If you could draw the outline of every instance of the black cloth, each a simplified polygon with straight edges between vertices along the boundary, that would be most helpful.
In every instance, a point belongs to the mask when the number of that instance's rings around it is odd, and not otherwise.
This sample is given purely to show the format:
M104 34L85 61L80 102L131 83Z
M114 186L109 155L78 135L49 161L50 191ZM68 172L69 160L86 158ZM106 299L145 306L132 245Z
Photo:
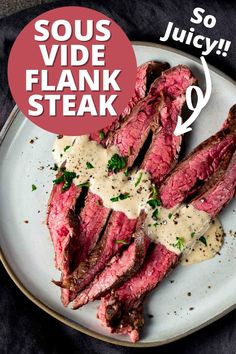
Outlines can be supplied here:
M115 20L124 30L131 40L140 40L158 43L159 37L164 35L168 22L173 21L176 27L187 29L194 26L196 31L213 39L223 38L232 41L231 47L227 57L218 56L214 52L207 57L207 62L215 66L233 78L236 79L236 53L235 28L236 8L235 1L219 1L214 0L210 1L194 0L184 2L180 0L171 1L163 0L158 1L150 0L129 0L111 1L101 0L72 1L68 0L38 6L0 20L0 127L3 125L14 105L7 83L7 61L9 52L14 40L22 28L32 19L43 12L58 6L75 5L84 6L98 10ZM23 353L63 353L114 354L143 353L146 349L149 353L214 354L236 354L236 311L232 312L211 325L177 342L157 348L144 349L131 349L107 344L78 332L56 321L34 305L20 292L7 275L4 269L0 265L0 281L1 285L0 296L0 353L14 354ZM210 30L201 25L194 25L189 22L193 9L198 6L206 9L206 14L213 14L217 20L216 26ZM191 46L169 40L166 44L200 57L200 51Z

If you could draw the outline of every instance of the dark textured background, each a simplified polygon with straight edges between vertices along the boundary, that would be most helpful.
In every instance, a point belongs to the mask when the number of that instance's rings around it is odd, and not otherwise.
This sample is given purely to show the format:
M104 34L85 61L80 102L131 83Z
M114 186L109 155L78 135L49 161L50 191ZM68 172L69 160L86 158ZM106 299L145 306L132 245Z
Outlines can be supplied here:
M217 19L217 23L214 29L207 29L200 25L195 26L196 31L213 39L225 38L232 41L231 47L228 56L224 58L213 53L206 60L236 80L236 42L235 38L236 26L236 1L209 1L193 0L184 2L180 0L170 1L164 0L158 1L132 0L109 1L103 0L97 1L93 0L81 1L60 1L52 3L48 0L14 0L12 1L0 1L0 18L13 13L21 9L37 4L41 5L2 19L0 23L0 128L14 105L8 88L6 71L8 54L14 40L21 29L34 17L43 12L56 6L79 5L90 7L99 10L115 20L124 30L131 40L140 40L158 42L159 37L164 34L168 21L172 21L177 26L181 28L190 28L189 20L192 14L192 10L197 6L203 7L207 13L215 15ZM144 353L143 349L131 349L107 344L84 335L56 321L34 305L20 292L7 275L4 269L0 265L0 353L13 354L55 353L110 354L125 354ZM146 349L150 354L155 353L169 354L173 353L190 354L236 354L236 310L213 324L177 342L158 348ZM201 53L196 49L177 42L168 41L168 45L190 52L199 57Z

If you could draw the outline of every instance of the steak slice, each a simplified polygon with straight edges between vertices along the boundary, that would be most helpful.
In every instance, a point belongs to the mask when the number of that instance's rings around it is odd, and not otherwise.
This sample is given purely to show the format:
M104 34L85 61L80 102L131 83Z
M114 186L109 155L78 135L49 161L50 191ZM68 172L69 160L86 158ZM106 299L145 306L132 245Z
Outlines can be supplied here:
M127 106L124 110L122 114L122 117L128 116L131 112L134 106L143 98L147 95L151 85L155 79L159 77L162 73L164 71L170 68L169 64L165 62L161 62L149 61L139 66L137 72L137 76L135 86L135 91L133 95L130 99Z
M157 128L154 124L152 127L154 131L150 147L141 166L141 168L150 173L152 180L157 181L162 180L176 162L180 148L181 138L173 136L179 114L185 101L185 93L188 86L194 83L195 80L189 70L184 67L182 68L183 72L181 77L179 67L167 71L176 77L184 83L180 91L180 84L176 85L176 90L172 89L171 96L165 96L166 90L163 89L163 80L159 81L163 92L161 94L163 102L159 110L159 124ZM135 258L135 248L132 243L126 252L122 256L118 255L113 258L118 260L115 261L104 270L94 281L94 282L82 291L74 303L74 308L78 308L88 301L92 301L100 297L103 293L107 291L132 275L136 269L132 269L132 254ZM123 217L125 223L132 223L123 213L113 212L112 216ZM119 269L123 261L123 256L126 263L126 268ZM151 160L153 165L159 164L160 168L151 168ZM163 155L162 150L169 149L170 153ZM130 263L126 262L126 258L130 253ZM176 91L180 96L175 96ZM123 239L122 233L119 238ZM139 261L139 268L142 263ZM161 165L160 159L164 163ZM187 76L189 80L185 80ZM145 248L146 253L147 248Z
M86 197L85 205L81 212L79 216L79 240L80 246L78 245L81 249L80 256L77 263L78 264L86 259L87 255L92 251L96 244L100 236L100 232L104 227L108 218L110 211L109 209L104 207L102 201L100 197L90 192L89 191Z
M177 106L181 107L181 101L178 105L178 100L183 96L182 100L185 100L184 96L185 96L186 89L196 81L191 72L187 67L181 65L170 69L162 73L161 77L156 79L153 83L146 98L145 98L135 106L128 120L122 124L121 128L107 140L108 145L113 144L117 147L122 156L128 156L128 164L132 165L137 154L140 150L150 131L151 125L158 129L159 123L159 119L153 119L159 112L162 105L167 109L173 106L174 111L179 109ZM167 119L172 126L173 123L173 118L168 115L163 109L163 115L162 120ZM142 127L142 131L140 135L140 124ZM172 131L172 127L170 126L170 131ZM173 85L170 89L169 85ZM167 126L167 121L164 125ZM168 112L172 115L171 111ZM135 157L133 152L133 150L135 153Z
M181 112L183 106L185 102L185 95L184 93L171 102L168 98L164 99L164 104L160 110L159 119L159 127L155 130L153 135L151 144L146 154L143 162L140 169L143 169L150 174L153 182L158 186L166 176L170 172L177 162L179 154L182 137L180 136L175 136L174 132L176 125L178 116Z
M75 207L77 199L81 193L81 189L72 184L69 190L62 192L63 183L59 184L54 184L49 200L47 214L47 218L46 222L49 229L52 241L54 246L55 256L55 266L65 274L70 273L74 255L74 248L71 242L70 243L71 239L77 239L79 235L78 230L78 219L75 213Z
M166 247L160 244L155 244L149 251L142 267L134 276L127 281L118 289L104 298L98 312L98 318L102 320L103 325L110 327L113 332L119 332L122 327L121 326L120 318L122 318L124 314L128 314L130 310L137 310L137 304L140 305L140 300L145 294L153 289L164 277L169 270L177 263L178 257L176 254L166 249Z
M138 327L141 330L143 321L141 321L142 302L148 292L158 285L159 283L178 261L178 257L174 253L167 250L163 245L157 244L152 252L157 252L160 247L166 251L166 261L173 260L169 268L162 270L162 264L157 265L155 257L148 256L145 261L139 272L126 282L117 290L110 295L108 294L102 301L99 311L98 316L102 321L104 325L108 326L111 331L118 333L126 333L130 334L131 338L137 340L139 337ZM212 217L216 216L226 203L230 201L235 193L236 183L236 153L234 153L229 164L229 159L236 148L236 142L234 139L234 143L225 155L219 166L219 169L215 172L207 182L209 188L203 187L203 191L197 198L192 201L193 206L200 210L208 212ZM235 105L230 111L229 116L224 125L224 129L227 125L227 134L232 135L233 119L235 122ZM146 276L152 274L151 281L148 277L148 284L145 280L145 268L147 271ZM207 148L210 143L215 143L214 139L208 139L208 144L203 145ZM133 325L130 319L131 315L127 318L127 313L132 313ZM195 154L191 154L190 157L195 158ZM154 266L158 265L157 270Z
M73 291L79 292L81 290L92 281L97 273L106 266L107 263L113 255L120 251L123 245L123 244L119 242L120 238L120 234L122 234L122 240L127 243L130 243L131 237L136 224L136 220L131 220L127 219L127 222L124 222L123 213L119 213L119 216L115 213L111 215L111 216L108 222L108 227L105 231L103 236L96 246L85 261L80 263L76 270L63 281L62 286L69 289Z
M169 64L160 62L153 61L149 61L137 67L137 73L135 85L135 90L133 95L130 99L127 105L121 115L112 123L108 126L101 130L102 134L99 132L97 132L90 134L90 138L105 146L107 138L111 132L113 132L119 128L121 123L131 112L134 106L147 95L151 84L156 78L160 76L163 71L169 69Z
M160 196L164 207L170 208L183 201L190 192L197 187L199 181L204 181L208 179L208 177L214 173L218 167L220 162L229 151L233 151L235 149L236 135L236 105L231 108L231 109L222 129L217 133L202 143L191 153L183 160L182 160L172 172L170 176L164 181L160 188Z
M113 257L104 271L97 275L91 284L80 293L76 299L73 304L73 309L77 309L90 301L93 301L98 298L104 295L113 287L119 285L123 282L128 279L139 269L142 264L145 257L147 248L150 243L149 236L148 238L141 227L133 236L134 242L121 254L123 255L118 254Z
M236 182L236 153L235 151L227 168L223 165L221 173L218 174L218 180L213 181L217 183L212 184L210 188L204 192L199 196L192 201L192 204L196 209L207 212L213 218L218 214L225 205L231 201L235 194Z

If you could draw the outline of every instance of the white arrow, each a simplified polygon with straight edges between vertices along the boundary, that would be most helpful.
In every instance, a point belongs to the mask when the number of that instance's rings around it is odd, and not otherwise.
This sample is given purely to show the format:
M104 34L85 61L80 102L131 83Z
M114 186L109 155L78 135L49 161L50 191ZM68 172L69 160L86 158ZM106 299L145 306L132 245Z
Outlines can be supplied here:
M189 118L182 124L182 118L178 115L178 119L174 134L176 136L182 135L192 130L190 126L196 119L205 105L207 104L210 98L212 90L212 86L210 74L207 64L204 57L202 55L200 58L201 60L204 72L206 85L206 92L204 97L201 89L197 86L189 86L186 91L186 100L188 108L193 111L193 112ZM192 90L194 89L197 95L197 103L195 107L193 107L192 98Z

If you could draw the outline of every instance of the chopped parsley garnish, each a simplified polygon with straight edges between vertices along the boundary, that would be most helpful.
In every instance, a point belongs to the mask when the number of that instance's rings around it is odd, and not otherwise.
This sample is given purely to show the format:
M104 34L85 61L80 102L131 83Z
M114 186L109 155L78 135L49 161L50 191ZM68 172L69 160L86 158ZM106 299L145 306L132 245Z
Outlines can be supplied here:
M109 199L113 202L118 202L120 200L124 200L130 197L130 195L128 193L124 194L121 193L119 196L113 197Z
M35 191L37 189L36 185L32 184L32 191Z
M127 167L124 172L125 176L128 177L129 173L129 169Z
M173 215L172 213L169 213L168 216L169 219L171 219Z
M90 184L89 185L89 181L82 183L77 186L82 188L83 187L89 188Z
M114 202L118 202L119 200L119 196L115 197L110 198L110 201Z
M185 245L185 241L184 238L180 237L176 237L176 243L172 245L177 248L181 251L183 250Z
M143 173L141 171L139 175L139 176L136 182L135 183L135 187L137 187L141 181Z
M159 212L158 209L155 209L152 214L152 218L155 220L159 219L158 218L158 216Z
M62 193L63 192L69 189L72 183L74 178L76 177L76 173L75 172L65 171L67 170L63 171L62 175L58 177L58 178L53 181L54 184L58 184L63 183L62 189Z
M103 140L105 136L104 132L102 130L99 132L99 136L100 140Z
M64 147L64 152L65 152L72 146L68 145Z
M158 192L155 185L153 184L152 183L151 197L154 199L156 199L157 195L158 197Z
M113 172L116 173L126 167L127 159L127 157L123 157L118 155L119 154L114 154L108 162L107 166L108 170Z
M193 238L195 236L195 232L192 232L191 234L191 238Z
M207 241L205 237L203 236L202 235L199 239L199 241L201 241L206 247L207 245Z
M87 169L91 169L95 167L89 162L86 162L86 167Z
M128 243L124 240L115 240L115 243L120 244L125 244L125 245Z
M128 193L124 194L121 193L119 196L120 200L124 200L130 197L130 195Z
M151 199L146 202L152 207L150 208L154 209L159 206L161 205L161 204L160 200L156 199Z
M153 184L152 183L152 188L150 197L152 198L147 201L147 204L154 210L151 217L155 220L158 220L159 209L158 211L157 207L160 206L161 206L161 201L157 198L158 196L158 192L155 185ZM158 225L158 223L157 222L154 226Z

